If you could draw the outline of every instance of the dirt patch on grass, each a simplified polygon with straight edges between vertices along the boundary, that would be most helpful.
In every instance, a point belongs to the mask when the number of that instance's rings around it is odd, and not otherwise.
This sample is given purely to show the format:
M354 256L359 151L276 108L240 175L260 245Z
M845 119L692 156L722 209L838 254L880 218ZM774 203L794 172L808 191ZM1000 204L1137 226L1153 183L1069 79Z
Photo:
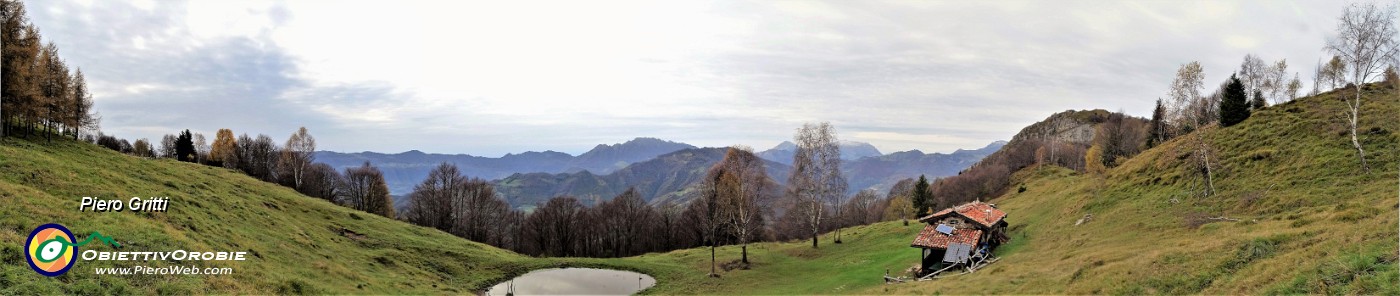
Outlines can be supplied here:
M739 260L732 260L734 261L725 262L720 264L720 268L726 272L737 269L747 270L751 267L750 263L746 263Z

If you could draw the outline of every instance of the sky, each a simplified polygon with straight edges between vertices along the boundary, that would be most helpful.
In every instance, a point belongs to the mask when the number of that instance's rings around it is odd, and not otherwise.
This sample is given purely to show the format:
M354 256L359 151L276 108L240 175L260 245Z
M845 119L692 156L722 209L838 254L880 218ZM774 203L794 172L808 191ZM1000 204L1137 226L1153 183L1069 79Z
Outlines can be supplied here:
M106 133L129 139L154 139L188 128L212 138L218 128L283 140L303 125L316 137L319 150L397 152L408 150L486 156L549 150L579 154L598 144L620 143L636 137L652 137L710 147L740 144L763 150L789 139L804 122L832 122L841 140L869 142L885 153L917 149L928 153L980 148L996 140L1008 140L1023 127L1066 109L1104 109L1147 117L1182 64L1199 60L1208 86L1218 85L1236 71L1247 53L1271 62L1284 59L1310 90L1313 73L1346 2L1330 1L511 1L25 1L31 20L70 64L83 70Z

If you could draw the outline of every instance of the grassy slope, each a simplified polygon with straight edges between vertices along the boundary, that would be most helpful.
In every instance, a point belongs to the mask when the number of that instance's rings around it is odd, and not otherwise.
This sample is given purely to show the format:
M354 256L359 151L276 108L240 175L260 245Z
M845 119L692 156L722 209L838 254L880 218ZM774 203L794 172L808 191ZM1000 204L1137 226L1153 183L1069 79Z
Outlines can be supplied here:
M1210 130L1208 138L1218 150L1219 163L1215 170L1217 195L1199 198L1186 193L1195 180L1182 165L1184 137L1148 151L1101 176L1091 176L1056 167L1035 167L1017 173L1015 178L1029 189L1023 193L1011 192L992 201L1010 213L1013 241L999 250L1004 259L976 273L941 280L884 286L880 278L886 268L896 272L916 263L917 251L907 246L920 226L889 222L850 229L843 245L826 244L814 251L809 242L767 243L751 247L751 258L759 263L753 270L727 272L722 279L707 279L709 250L695 249L629 258L644 263L678 263L689 268L689 272L670 271L671 281L652 290L661 293L735 293L778 294L841 293L876 294L1005 294L1128 294L1161 293L1171 294L1308 293L1400 294L1400 273L1397 269L1397 175L1400 123L1400 97L1393 91L1370 94L1361 119L1363 131L1376 127L1388 132L1362 136L1375 172L1362 174L1341 122L1342 103L1332 93L1267 108L1239 126ZM1186 222L1191 215L1226 216L1242 222L1215 222L1192 228ZM719 256L721 262L737 259L737 247L724 247ZM1090 223L1073 226L1084 214L1094 214Z
M0 263L0 294L64 294L89 292L187 294L194 292L281 293L464 293L481 289L509 276L537 268L562 265L605 266L639 270L644 268L611 264L599 259L535 259L459 238L437 231L351 210L299 194L286 188L252 179L233 171L166 160L143 160L82 143L58 140L51 144L12 138L0 139ZM95 276L93 267L173 265L167 262L125 262L81 261L64 275L50 279L29 270L23 255L24 240L33 228L44 223L61 223L82 240L95 230L119 240L127 251L249 251L249 260L241 262L189 262L173 264L178 266L233 267L232 275L204 276L167 276L155 275ZM82 195L127 200L134 196L168 196L172 198L168 213L111 212L107 213L77 212ZM364 239L352 239L340 234L342 227L364 235ZM91 244L83 249L114 250L110 246Z

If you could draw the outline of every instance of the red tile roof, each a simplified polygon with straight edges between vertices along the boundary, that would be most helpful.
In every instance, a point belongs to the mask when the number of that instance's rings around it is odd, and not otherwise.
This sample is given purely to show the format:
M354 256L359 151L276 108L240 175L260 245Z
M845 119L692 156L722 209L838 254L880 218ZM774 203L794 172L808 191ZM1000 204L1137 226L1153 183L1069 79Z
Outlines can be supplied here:
M1006 213L996 208L990 204L976 201L942 210L919 219L920 222L941 218L955 212L960 215L978 223L984 226L990 227L1001 221L1006 215Z
M952 236L938 232L935 225L927 225L914 240L911 244L911 247L930 248L946 249L950 243L962 243L976 246L982 233L982 230L972 229L954 229Z

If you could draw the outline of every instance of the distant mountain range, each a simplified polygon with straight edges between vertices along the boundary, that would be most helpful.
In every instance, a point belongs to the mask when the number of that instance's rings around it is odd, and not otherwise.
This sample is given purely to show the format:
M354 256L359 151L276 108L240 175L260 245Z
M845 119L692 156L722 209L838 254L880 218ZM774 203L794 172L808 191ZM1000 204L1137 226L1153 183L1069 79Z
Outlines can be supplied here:
M433 168L444 162L456 164L465 176L491 180L499 179L518 173L540 172L555 173L587 171L598 174L607 174L623 168L632 163L653 158L662 154L695 147L691 145L652 138L637 138L627 142L613 145L599 145L578 156L552 151L511 154L496 158L458 154L430 154L415 150L396 154L388 154L373 152L348 153L321 151L315 153L316 161L328 164L338 169L356 166L368 161L383 171L392 195L406 195L411 192L414 186L422 181Z
M515 174L494 182L497 190L512 206L527 207L560 195L577 196L586 206L610 199L632 186L648 201L658 203L669 200L684 200L694 184L699 183L710 167L722 160L728 148L690 148L662 155L647 161L635 163L609 174L599 175L586 171L570 173L529 173ZM786 176L789 169L788 165L767 161L764 165L769 176Z
M867 188L876 189L882 194L900 180L907 178L916 178L922 174L930 179L955 175L1005 146L1007 141L996 141L981 148L969 150L960 149L950 154L938 153L926 154L918 150L903 151L880 156L866 157L851 161L846 161L842 163L843 174L848 180L852 193Z
M322 151L316 153L316 160L340 169L356 166L368 161L382 170L397 203L402 203L415 185L421 182L432 168L443 162L455 163L465 175L494 181L497 191L514 207L527 208L555 196L568 195L579 197L586 205L610 198L634 186L644 198L653 203L685 200L693 185L697 184L709 168L722 159L727 148L698 148L692 145L651 138L637 138L624 143L598 146L578 156L552 151L509 154L499 158L464 155L431 154L415 151L393 154L371 152L347 153ZM954 175L1001 148L1007 142L998 141L978 149L957 151L950 154L938 153L926 154L917 150L897 152L885 155L869 143L842 141L843 170L852 193L868 188L886 191L899 180L926 175L929 179ZM786 183L795 144L784 142L772 148L756 153L766 161L767 172L774 184Z
M566 195L578 197L587 205L613 197L634 186L643 197L652 203L660 203L668 201L683 202L692 197L688 194L701 179L709 168L721 160L728 148L699 148L683 150L660 156L651 160L636 163L611 174L597 175L587 172L551 174L545 173L516 174L495 182L496 188L513 206L526 208L555 196ZM858 159L843 161L842 168L852 194L869 187L883 193L900 180L926 175L929 179L954 175L1004 146L1006 141L997 141L982 148L971 150L959 150L950 154L937 153L927 154L917 150L898 152L887 155L872 154L858 151L850 155L865 155ZM779 185L785 184L792 166L765 157L765 167L770 180ZM850 142L842 147L869 147L868 151L877 151L867 143ZM765 152L782 151L789 143L785 143Z

